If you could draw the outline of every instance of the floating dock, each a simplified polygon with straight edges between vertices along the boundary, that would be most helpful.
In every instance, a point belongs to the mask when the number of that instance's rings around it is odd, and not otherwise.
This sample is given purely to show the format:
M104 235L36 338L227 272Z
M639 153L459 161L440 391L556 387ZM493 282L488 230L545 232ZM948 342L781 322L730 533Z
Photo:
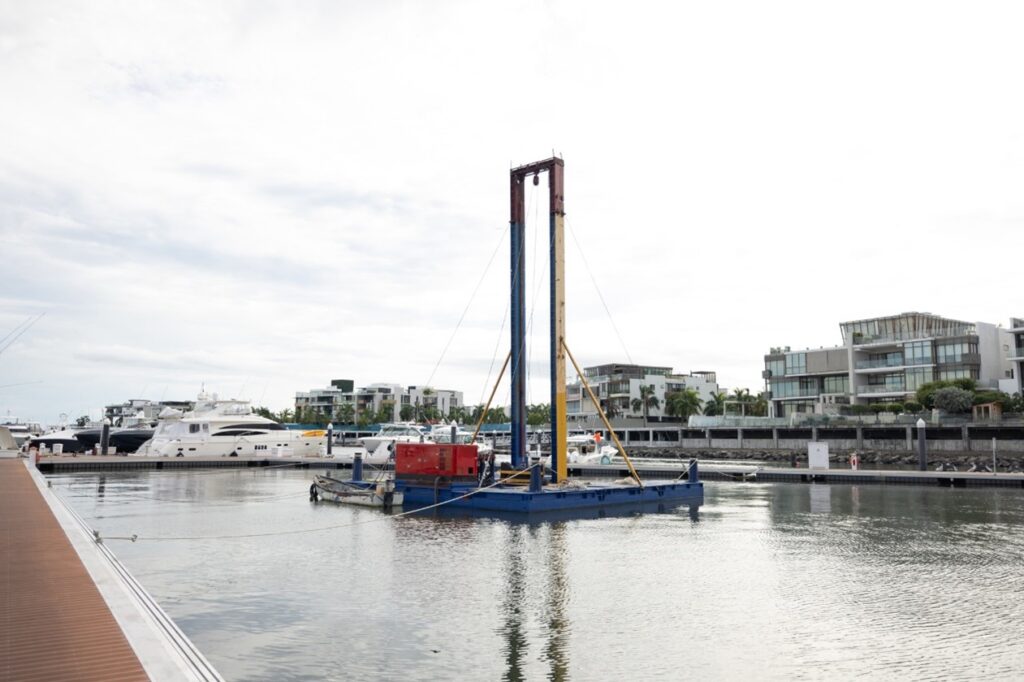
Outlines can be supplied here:
M85 532L80 520L60 503L37 471L23 459L0 459L0 658L0 680L85 680L110 681L149 680L221 680L219 675L112 555Z
M752 482L918 485L949 487L1004 487L1024 489L1024 474L1014 473L913 471L909 470L881 470L815 469L708 463L700 461L701 480L733 481L746 480ZM143 471L147 470L180 471L195 469L257 469L289 468L331 470L349 469L351 465L337 460L320 458L166 458L122 456L62 456L47 456L39 462L39 470L46 474L87 472ZM609 465L591 464L568 464L568 471L572 476L588 478L622 478L630 474L623 464L614 463ZM646 462L634 460L634 468L642 475L653 479L672 480L685 475L685 463Z

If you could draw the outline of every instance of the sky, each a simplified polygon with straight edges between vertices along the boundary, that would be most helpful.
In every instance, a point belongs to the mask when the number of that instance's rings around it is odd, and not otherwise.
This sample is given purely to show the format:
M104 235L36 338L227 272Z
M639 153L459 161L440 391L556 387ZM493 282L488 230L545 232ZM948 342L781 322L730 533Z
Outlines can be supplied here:
M468 404L483 402L508 348L508 169L557 154L565 160L568 345L583 366L623 361L717 372L721 387L762 389L763 355L773 346L816 347L840 344L838 322L913 311L1005 325L1024 311L1018 280L1024 221L1024 6L1013 2L428 2L0 2L0 337L36 315L42 318L0 354L0 412L52 423L132 398L188 400L205 389L279 410L293 405L294 394L342 378L462 390ZM527 311L531 321L528 402L547 402L546 184L527 195Z

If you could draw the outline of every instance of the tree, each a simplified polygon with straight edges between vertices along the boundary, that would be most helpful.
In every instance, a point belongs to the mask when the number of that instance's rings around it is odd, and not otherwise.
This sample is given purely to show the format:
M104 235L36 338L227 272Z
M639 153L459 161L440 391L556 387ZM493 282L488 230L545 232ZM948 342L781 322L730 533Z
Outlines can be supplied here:
M601 408L608 420L610 420L620 415L620 411L616 404L610 401L610 399L599 399Z
M768 416L769 406L769 401L766 392L760 392L751 406L750 411L751 416L756 416L763 417Z
M336 411L336 416L340 423L347 424L352 424L354 421L354 407L352 403L344 403L338 407Z
M710 397L705 403L703 409L703 414L707 416L715 416L724 414L724 408L726 397L726 393L722 392L713 392Z
M295 412L289 408L285 408L279 413L276 418L279 422L284 423L289 423L295 421Z
M632 400L631 405L634 412L642 412L645 426L647 425L649 412L651 408L657 409L660 405L660 401L655 394L655 387L651 385L646 386L640 385L640 397Z
M86 415L82 415L75 420L76 426L83 427L89 424L90 418Z
M375 416L375 421L382 423L390 422L394 421L394 410L395 402L392 400L382 400L381 405Z
M411 421L415 414L415 408L409 404L404 404L400 409L399 413L401 421Z
M969 391L956 387L948 387L937 390L932 397L934 406L949 413L963 413L970 410L973 402L973 394Z
M952 386L951 382L947 381L936 381L923 384L917 389L915 395L917 402L921 404L925 409L931 409L934 407L933 400L934 393L943 388Z
M692 415L700 414L701 410L701 401L698 393L695 389L687 388L680 391L675 391L668 394L665 399L665 413L670 416L678 417L685 422Z
M543 404L531 405L527 406L527 424L531 426L539 426L549 423L551 418L551 410L549 404L545 403Z
M261 406L256 408L252 411L257 415L269 419L277 421L278 417L266 407Z

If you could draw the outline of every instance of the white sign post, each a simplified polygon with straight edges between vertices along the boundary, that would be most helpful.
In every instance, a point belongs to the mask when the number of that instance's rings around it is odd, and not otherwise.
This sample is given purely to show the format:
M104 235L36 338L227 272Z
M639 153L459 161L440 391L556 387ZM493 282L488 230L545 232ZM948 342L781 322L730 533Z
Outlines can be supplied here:
M816 468L829 469L829 464L828 443L822 442L808 442L808 468Z

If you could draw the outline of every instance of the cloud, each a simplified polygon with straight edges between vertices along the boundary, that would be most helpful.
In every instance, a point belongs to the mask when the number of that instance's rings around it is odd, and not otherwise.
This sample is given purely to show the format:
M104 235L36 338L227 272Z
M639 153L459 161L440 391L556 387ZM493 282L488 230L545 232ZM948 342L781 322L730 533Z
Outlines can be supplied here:
M44 383L0 394L0 408L42 418L123 399L147 386L189 394L208 376L229 387L258 386L266 403L279 410L299 391L339 378L419 384L428 378L479 281L479 289L433 381L478 394L508 305L508 167L559 152L566 158L568 320L570 343L582 363L625 360L717 371L724 387L760 387L761 357L770 345L814 346L838 343L838 321L915 309L994 323L1021 314L1011 286L993 286L983 298L945 271L1012 270L1001 249L1018 241L1024 142L1018 130L1024 107L1013 66L1024 61L1019 7L991 5L972 12L868 5L856 11L791 3L657 6L633 13L558 1L495 6L471 3L259 4L174 6L8 3L0 14L0 276L0 325L46 310L47 318L0 358L0 384L41 379ZM528 307L533 311L535 359L546 356L545 203L542 186L528 197ZM596 293L574 243L578 240L601 291ZM543 396L546 371L531 368Z

